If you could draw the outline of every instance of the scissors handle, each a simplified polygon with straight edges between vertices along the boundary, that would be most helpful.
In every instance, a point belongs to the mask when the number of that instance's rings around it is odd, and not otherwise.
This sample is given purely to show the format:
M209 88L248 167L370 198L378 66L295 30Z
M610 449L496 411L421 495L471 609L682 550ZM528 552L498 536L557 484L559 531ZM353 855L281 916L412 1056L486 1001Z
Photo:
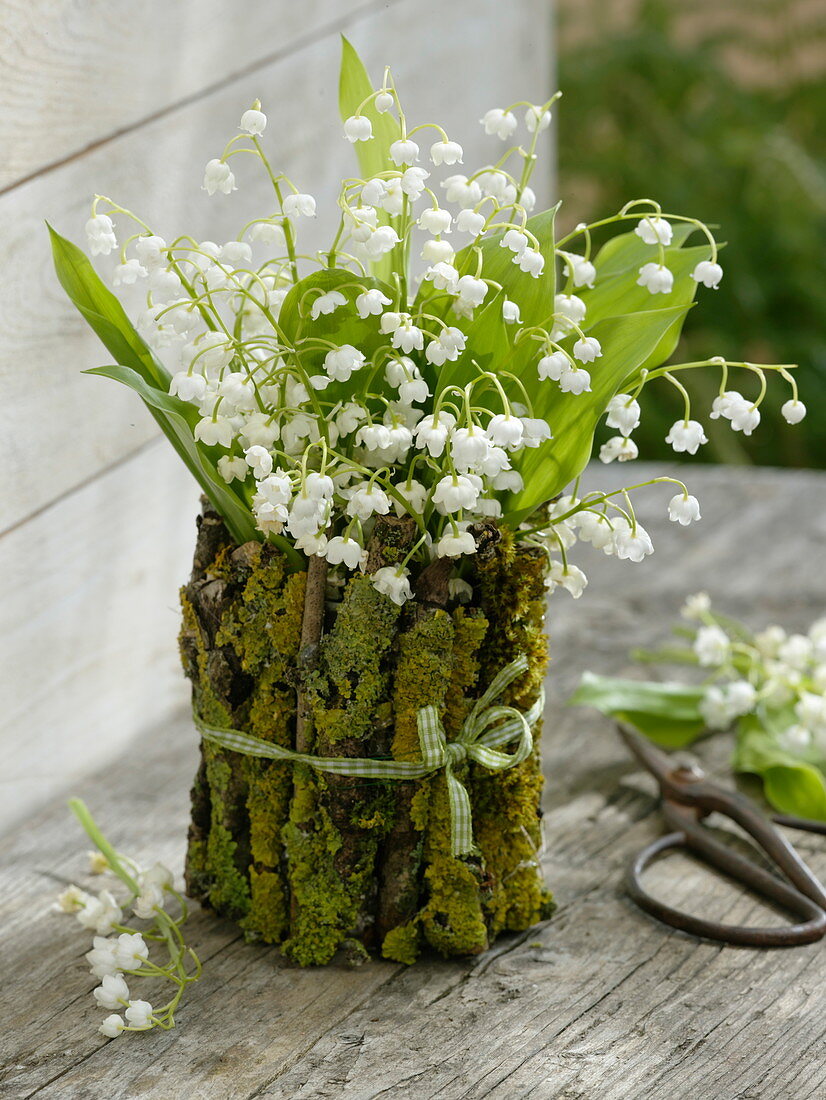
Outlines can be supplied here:
M731 944L758 947L793 946L816 942L826 935L826 911L806 893L783 881L715 839L709 831L680 809L675 812L674 804L663 804L671 822L679 825L679 830L659 838L640 852L629 865L626 881L629 894L642 909L661 921L681 930L709 939ZM805 920L799 923L774 927L732 925L703 918L675 909L649 894L642 885L642 875L648 865L663 852L677 848L686 848L703 856L708 862L739 882Z
M712 782L699 781L690 805L701 808L702 812L717 811L739 824L757 843L769 858L801 893L813 901L822 909L826 909L826 891L793 846L765 815L747 798L735 791L723 788ZM706 830L699 826L691 810L670 799L664 799L661 810L669 823L687 832L690 838L689 846L703 852L708 860L724 870L730 849L714 840ZM797 818L787 818L786 824L809 831L818 831L816 825ZM783 818L777 818L778 823L783 823Z

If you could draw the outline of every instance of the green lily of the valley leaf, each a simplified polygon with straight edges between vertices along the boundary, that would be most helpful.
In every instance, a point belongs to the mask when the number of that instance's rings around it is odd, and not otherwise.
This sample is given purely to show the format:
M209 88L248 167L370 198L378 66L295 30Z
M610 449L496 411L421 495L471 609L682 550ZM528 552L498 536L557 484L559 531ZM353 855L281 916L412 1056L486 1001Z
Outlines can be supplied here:
M602 357L591 365L592 391L578 395L561 392L555 385L525 376L523 381L533 403L535 415L548 421L554 434L551 443L522 452L515 464L525 482L522 491L512 496L506 509L505 522L514 528L540 505L554 497L583 470L591 455L595 431L609 401L644 366L652 367L661 353L664 339L682 322L689 307L685 305L609 318L596 324L589 332L599 340L602 347Z
M558 205L527 220L527 227L538 239L545 264L542 274L536 279L513 263L513 252L500 246L504 232L483 238L478 246L468 246L457 254L454 264L461 273L476 275L481 252L481 275L502 286L502 290L489 289L484 303L474 311L474 318L459 318L449 309L449 302L428 304L427 310L439 316L449 325L460 328L466 335L467 348L456 361L444 363L438 374L425 366L422 370L437 394L449 386L464 386L478 376L477 366L484 370L510 371L518 376L522 374L527 358L536 356L536 344L526 340L514 348L514 336L521 327L535 325L548 320L552 312L555 291L554 220ZM505 323L502 314L503 301L506 297L520 306L521 323L517 325ZM425 281L421 285L414 308L421 306L424 298L432 292L432 286ZM507 379L501 379L505 389L520 401L521 396Z
M660 746L673 749L685 747L693 742L704 732L706 725L698 709L705 693L703 689L670 682L656 683L605 677L586 672L583 676L580 685L568 701L569 705L591 706L608 716L629 723Z
M634 231L612 237L602 246L593 260L598 280L626 271L633 270L637 271L644 263L657 260L659 255L657 246L646 244ZM668 247L672 249L681 247L695 229L693 225L686 223L673 223L672 243Z
M359 317L353 304L356 297L366 289L379 289L390 299L392 289L375 278L359 275L343 269L333 268L307 275L290 289L281 307L278 322L280 329L295 348L302 366L308 375L323 374L323 361L330 349L326 342L338 346L349 344L363 353L368 361L379 347L390 347L390 336L380 333L379 316L373 315L363 319ZM328 314L321 314L314 320L311 315L311 306L318 296L336 290L347 298L349 303ZM361 380L354 375L352 383L332 382L325 390L325 399L345 399L354 389L361 389ZM373 376L373 392L384 392L389 397L396 396L385 386L383 370ZM361 370L371 370L368 363Z
M85 373L102 376L121 382L136 392L150 409L175 450L187 466L208 498L221 515L234 539L239 543L260 539L262 535L256 530L250 509L235 494L220 475L209 453L210 449L194 440L193 429L200 417L194 406L150 385L136 371L120 364L89 369ZM295 559L296 554L285 540L278 540L279 547Z
M794 713L788 708L785 712L764 712L743 717L737 723L737 739L733 762L735 770L758 775L763 780L764 793L769 803L780 812L817 820L826 820L826 759L817 751L793 753L783 746L778 736L795 721Z
M58 233L48 225L56 274L67 295L118 363L135 371L149 384L168 389L170 376L131 324L119 301L103 283L86 256L78 247Z
M208 456L208 449L198 444L193 437L194 424L200 417L194 407L167 393L170 376L132 326L117 299L104 285L87 258L79 248L49 227L56 273L68 296L117 361L117 365L90 369L87 373L105 376L122 382L139 394L147 408L214 506L224 519L230 532L239 543L260 538L249 510L229 488Z
M482 238L480 245L482 256L482 270L485 277L502 285L508 298L519 305L522 327L546 323L553 312L556 267L554 246L554 220L559 204L534 216L527 220L527 229L537 238L545 263L541 275L535 277L521 270L514 260L514 253L501 245L504 232ZM468 264L471 275L475 273L472 246L457 254L456 265L458 270L464 272Z
M595 323L605 318L631 312L649 310L654 302L661 307L684 305L692 301L696 294L697 284L690 276L698 262L709 258L710 249L707 245L694 248L668 248L665 254L665 264L674 276L674 286L670 293L652 295L645 287L638 285L639 269L635 266L628 270L600 279L592 290L580 290L580 296L587 306L586 331Z
M388 151L390 145L400 138L400 127L398 122L391 112L379 113L375 108L373 102L363 105L374 89L366 70L357 52L343 35L339 89L339 104L342 121L359 112L371 121L373 136L372 140L355 142L355 149L363 179L369 179L383 172L396 169ZM388 279L392 272L392 262L388 254L370 264L377 278ZM379 224L389 224L389 215L379 212Z

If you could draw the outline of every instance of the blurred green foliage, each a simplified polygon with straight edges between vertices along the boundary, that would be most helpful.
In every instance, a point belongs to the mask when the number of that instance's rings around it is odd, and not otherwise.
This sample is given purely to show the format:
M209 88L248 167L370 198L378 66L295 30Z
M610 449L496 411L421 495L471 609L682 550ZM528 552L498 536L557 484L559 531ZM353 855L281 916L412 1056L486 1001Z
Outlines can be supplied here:
M800 395L810 411L806 421L792 429L777 412L789 391L778 378L763 407L764 423L749 440L705 417L720 380L707 372L692 381L693 414L706 423L710 444L701 450L706 460L824 467L826 463L826 85L822 72L805 78L795 74L792 44L785 35L749 34L755 7L740 0L695 0L692 10L725 7L742 10L736 33L736 48L780 78L749 88L729 60L732 32L709 31L688 41L678 33L679 6L667 0L643 0L633 24L621 32L598 33L599 4L595 5L592 32L579 44L565 45L564 23L559 61L559 85L565 94L559 113L560 194L568 225L595 218L637 197L655 198L666 210L698 217L715 227L717 237L728 243L720 257L726 274L718 291L700 290L699 303L688 320L677 358L683 361L718 354L737 360L796 363ZM672 453L663 440L669 425L682 411L679 396L661 383L647 391L647 409L636 435L643 457L664 457ZM757 382L744 372L735 372L731 385L749 395ZM819 34L821 55L826 60L826 27L811 27L811 35ZM769 0L781 18L789 5Z

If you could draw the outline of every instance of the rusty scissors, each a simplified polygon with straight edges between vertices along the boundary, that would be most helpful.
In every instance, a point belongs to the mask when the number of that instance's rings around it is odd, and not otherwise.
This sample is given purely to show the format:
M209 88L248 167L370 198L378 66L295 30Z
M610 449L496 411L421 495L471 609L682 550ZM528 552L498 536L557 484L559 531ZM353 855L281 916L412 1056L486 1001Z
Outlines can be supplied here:
M775 824L826 835L826 823L784 815L765 816L749 798L711 781L697 765L678 764L639 733L618 725L619 733L637 760L658 780L661 796L661 810L672 831L651 843L630 861L625 882L631 898L644 911L672 927L705 938L731 944L764 947L793 946L816 942L826 935L826 890ZM733 925L707 919L677 910L649 894L641 882L646 867L661 853L683 847L732 878L802 919L799 923L770 927ZM769 860L785 877L785 881L720 841L700 822L715 811L731 819L750 835Z

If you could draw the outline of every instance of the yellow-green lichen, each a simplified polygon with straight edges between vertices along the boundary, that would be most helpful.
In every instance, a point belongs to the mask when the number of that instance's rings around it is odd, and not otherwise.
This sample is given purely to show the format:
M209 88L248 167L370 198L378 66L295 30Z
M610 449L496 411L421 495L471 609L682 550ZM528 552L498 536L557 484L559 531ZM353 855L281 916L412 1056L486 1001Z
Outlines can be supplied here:
M277 943L283 939L289 927L288 901L281 874L270 870L257 870L253 865L250 869L250 906L247 914L240 923L249 940L262 940L267 943Z
M304 574L287 575L283 557L268 547L257 546L238 556L225 546L206 570L209 580L222 583L220 616L210 645L186 589L182 593L182 658L193 685L193 704L207 724L244 729L255 737L286 745L291 744L296 695L285 679L297 649L303 606ZM210 823L207 837L189 846L188 873L195 892L201 893L218 912L243 919L248 934L270 940L280 939L286 932L287 890L282 870L281 830L288 814L293 779L289 766L235 756L204 746L210 806ZM216 660L224 661L235 698L231 706L218 698L212 683ZM238 698L238 683L246 684L246 693ZM240 682L233 666L249 678Z
M348 583L332 629L324 638L320 647L318 674L312 680L312 702L315 731L328 745L347 738L364 738L375 730L378 709L386 707L389 691L389 672L385 658L392 644L400 608L376 590L368 576L355 575Z
M449 614L435 609L429 616L416 623L407 631L400 634L398 640L398 655L393 684L394 733L391 751L395 759L411 761L421 758L417 721L418 710L427 704L443 708L450 675L454 629Z
M431 782L431 792L425 848L427 903L418 916L427 943L446 956L479 954L488 946L488 935L481 903L479 878L475 869L469 863L450 855L449 803L444 775L439 773Z
M291 819L283 834L287 855L292 901L291 935L283 949L291 958L305 965L328 962L339 946L371 921L370 907L375 891L376 857L381 839L392 824L395 796L392 785L340 776L326 777L296 768ZM373 756L386 750L390 723L390 654L400 609L376 590L368 576L355 575L348 582L333 625L318 645L317 668L306 685L316 752L320 755Z
M237 812L237 776L221 751L211 748L205 748L207 763L207 774L210 786L212 818L207 843L207 867L210 880L209 891L209 900L214 909L236 919L246 914L249 907L249 891L247 875L238 867L238 844L233 826Z
M417 820L427 823L424 848L426 903L418 916L426 940L436 949L447 955L473 955L486 949L488 939L479 887L485 876L483 868L463 859L454 858L450 853L450 820L446 781L442 772L428 780L426 810L422 793L415 801L414 810ZM486 635L488 625L485 617L467 614L461 608L454 613L451 651L443 669L446 681L444 724L449 740L457 736L473 701L472 688L477 678L478 666L476 655ZM465 764L458 772L458 778L467 783L468 768Z
M480 768L473 768L472 791L476 839L482 851L489 884L484 903L491 934L527 928L548 913L548 896L543 885L538 855L541 845L541 826L538 811L543 782L539 749L541 722L534 729L534 753L523 764L494 776ZM511 535L506 532L496 554L486 562L477 562L484 608L492 627L480 656L486 680L517 655L525 653L530 664L527 673L508 688L503 701L525 711L538 696L547 661L547 647L543 629L545 605L544 573L547 565L542 551L514 546Z
M410 921L388 931L383 941L381 953L384 958L408 965L415 963L420 952L420 934L416 921Z
M353 876L357 881L344 882L335 869L334 858L341 847L341 835L333 825L322 803L324 779L306 767L296 768L296 784L301 797L293 802L291 818L282 831L288 864L292 899L290 935L283 945L283 953L301 966L322 965L331 960L354 923L357 911L357 897L372 867L363 867Z

